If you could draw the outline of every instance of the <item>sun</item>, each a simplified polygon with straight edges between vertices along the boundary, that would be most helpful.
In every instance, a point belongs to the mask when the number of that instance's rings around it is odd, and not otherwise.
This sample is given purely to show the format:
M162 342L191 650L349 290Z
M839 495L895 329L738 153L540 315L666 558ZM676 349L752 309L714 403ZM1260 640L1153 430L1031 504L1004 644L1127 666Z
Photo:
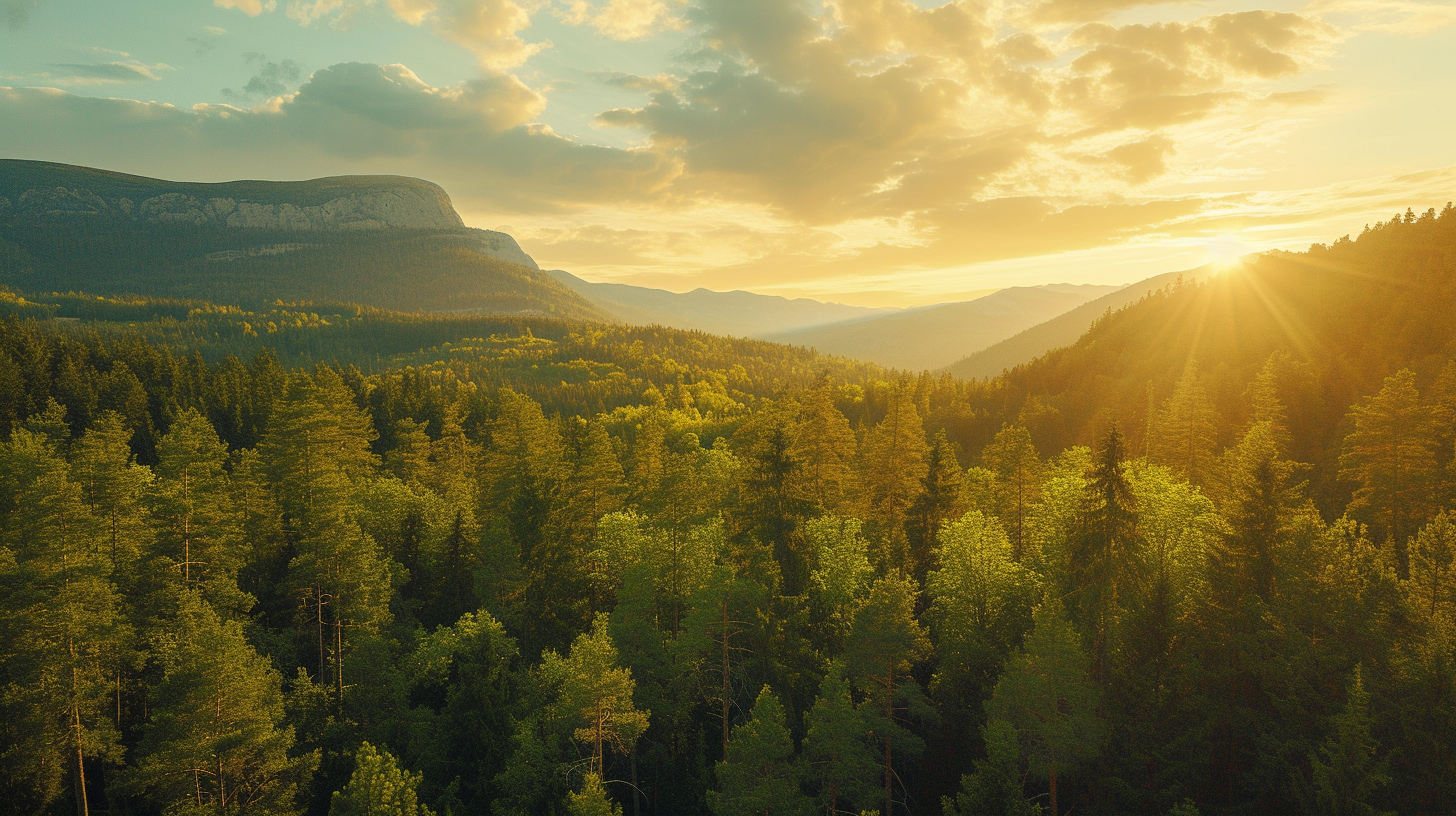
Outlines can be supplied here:
M1258 246L1231 235L1222 235L1205 241L1203 247L1205 262L1212 265L1220 272L1239 267L1247 256L1260 250Z

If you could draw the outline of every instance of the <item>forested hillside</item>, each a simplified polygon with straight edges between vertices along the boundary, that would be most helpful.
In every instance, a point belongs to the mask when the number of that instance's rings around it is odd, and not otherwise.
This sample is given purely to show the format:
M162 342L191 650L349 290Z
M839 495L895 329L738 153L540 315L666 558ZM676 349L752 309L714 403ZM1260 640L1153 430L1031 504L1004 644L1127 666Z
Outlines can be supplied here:
M1079 342L989 383L908 377L772 344L536 318L429 317L281 304L252 311L182 302L8 294L0 335L0 788L16 813L636 814L1447 813L1456 797L1456 375L1449 318L1456 295L1456 210L1404 217L1307 254L1269 256L1242 273L1163 291L1102 320Z
M179 183L52 163L0 160L0 285L27 291L74 291L202 300L248 308L284 301L346 302L404 311L521 313L604 320L606 316L575 292L540 271L509 235L465 228L441 187L417 179L369 176L329 178L298 182Z

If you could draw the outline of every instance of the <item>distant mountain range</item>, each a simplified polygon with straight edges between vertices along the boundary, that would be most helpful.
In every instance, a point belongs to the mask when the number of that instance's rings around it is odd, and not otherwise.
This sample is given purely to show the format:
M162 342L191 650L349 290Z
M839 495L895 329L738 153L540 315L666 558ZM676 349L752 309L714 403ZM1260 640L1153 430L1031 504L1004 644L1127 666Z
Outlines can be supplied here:
M946 366L944 370L959 378L976 379L999 376L1004 371L1038 358L1052 350L1073 344L1101 317L1110 311L1116 311L1141 299L1149 293L1174 284L1181 278L1187 282L1202 280L1213 273L1211 265L1196 269L1157 276L1123 287L1111 287L1114 291L1097 297L1008 336Z
M546 315L580 320L663 326L786 343L905 370L945 369L961 377L986 377L1075 341L1100 314L1136 300L1161 284L1161 277L1130 287L1054 285L1009 288L975 300L911 309L878 309L733 291L696 290L682 293L622 284L588 282L561 270L543 272L509 234L465 227L442 187L423 180L392 176L351 176L299 181L175 182L48 162L0 160L0 284L25 292L79 292L202 300L251 308L274 302L354 303L400 311Z
M696 330L726 336L765 339L774 334L895 313L898 309L857 307L802 298L793 299L752 293L740 290L721 292L701 288L685 293L624 284L589 282L562 270L552 270L547 273L592 301L598 308L625 323Z
M464 311L541 314L580 319L610 319L579 294L541 272L508 234L466 228L440 186L417 179L389 176L353 176L294 182L242 181L211 184L175 182L52 163L0 159L0 283L24 291L75 291L200 299L244 306L281 301L349 302L404 311Z
M972 352L993 344L1120 288L1116 286L1054 284L1030 287L1013 287L973 300L917 308L840 323L772 334L763 339L809 347L825 353L865 360L893 368L912 371L942 368Z

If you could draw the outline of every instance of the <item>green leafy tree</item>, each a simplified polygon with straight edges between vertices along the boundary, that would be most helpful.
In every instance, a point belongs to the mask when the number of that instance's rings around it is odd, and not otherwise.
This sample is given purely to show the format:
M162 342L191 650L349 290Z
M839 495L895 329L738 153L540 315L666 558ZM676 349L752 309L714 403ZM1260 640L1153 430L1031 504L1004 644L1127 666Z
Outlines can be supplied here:
M417 802L417 789L422 776L399 767L395 758L386 751L380 751L368 742L363 742L354 754L355 768L348 782L342 790L333 793L328 816L433 816L433 810Z
M113 576L118 579L126 577L140 554L150 545L153 533L143 507L145 494L152 481L152 472L136 463L130 445L133 434L119 414L107 410L75 444L73 450L73 477L81 486L87 504L104 525L105 540L103 545L110 561Z
M1055 600L1046 600L1034 611L1034 627L1021 652L1011 659L987 706L989 722L1003 721L1014 727L1022 755L1029 759L1034 770L1047 776L1050 795L1050 809L1053 816L1059 814L1058 773L1070 771L1083 761L1097 755L1103 740L1104 727L1098 716L1099 688L1088 675L1088 660L1077 635Z
M856 610L868 591L873 571L868 559L868 545L861 533L861 525L858 520L824 516L805 522L804 535L814 555L814 566L810 578L810 595L826 616L828 629L836 642L847 633Z
M911 570L918 580L923 581L926 572L935 566L934 542L941 525L945 520L958 516L962 509L965 476L947 434L943 430L937 433L930 449L926 476L922 481L922 490L910 510L910 522L907 528L912 565Z
M725 758L716 767L719 790L708 792L708 806L716 816L799 815L812 813L812 804L799 787L797 767L794 762L794 747L787 725L784 709L768 686L763 686L747 722L733 729Z
M283 816L300 813L299 793L305 789L319 759L317 752L293 755L294 728L285 724L281 679L273 667L246 642L240 623L220 617L194 590L184 594L168 630L157 635L152 650L162 675L150 695L151 714L125 784L167 812Z
M872 780L878 769L878 761L869 743L871 727L865 720L861 711L854 706L842 663L834 660L820 685L818 695L806 718L806 733L802 748L802 760L806 767L806 778L817 789L819 801L828 816L846 811L853 812L857 807L871 802L876 793Z

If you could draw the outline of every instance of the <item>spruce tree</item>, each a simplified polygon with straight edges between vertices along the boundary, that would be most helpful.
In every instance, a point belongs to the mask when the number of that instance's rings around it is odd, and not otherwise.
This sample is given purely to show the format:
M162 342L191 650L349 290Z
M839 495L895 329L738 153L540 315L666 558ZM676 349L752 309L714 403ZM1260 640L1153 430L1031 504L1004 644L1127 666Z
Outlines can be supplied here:
M866 722L861 711L854 706L842 662L833 661L820 685L818 695L806 719L806 733L802 748L802 760L806 767L806 779L817 789L819 802L828 816L845 811L852 812L873 802L877 791L873 782L879 763L869 743L871 725Z

